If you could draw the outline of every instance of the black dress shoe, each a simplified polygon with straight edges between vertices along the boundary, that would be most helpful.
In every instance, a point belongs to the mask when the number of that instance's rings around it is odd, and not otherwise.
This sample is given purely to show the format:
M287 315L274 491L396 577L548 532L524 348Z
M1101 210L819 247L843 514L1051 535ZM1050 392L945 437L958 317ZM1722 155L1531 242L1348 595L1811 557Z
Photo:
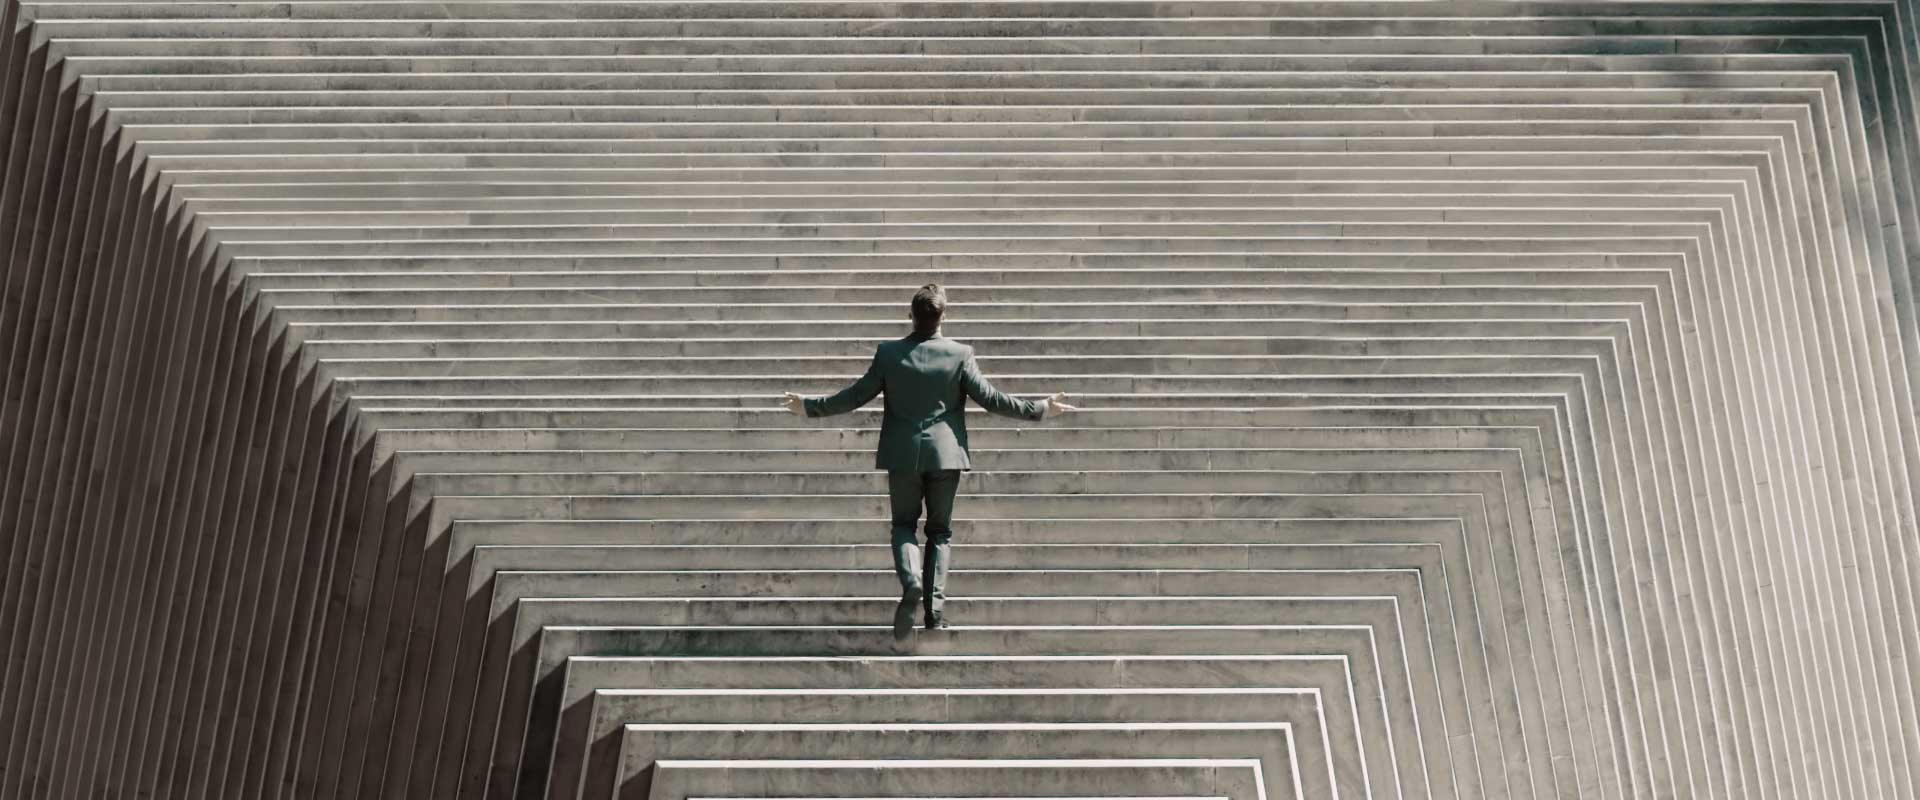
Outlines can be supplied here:
M925 626L926 630L945 630L951 627L944 618L942 612L929 612Z
M896 638L903 638L909 635L914 626L915 614L920 604L919 597L902 597L896 609L893 621L893 632Z

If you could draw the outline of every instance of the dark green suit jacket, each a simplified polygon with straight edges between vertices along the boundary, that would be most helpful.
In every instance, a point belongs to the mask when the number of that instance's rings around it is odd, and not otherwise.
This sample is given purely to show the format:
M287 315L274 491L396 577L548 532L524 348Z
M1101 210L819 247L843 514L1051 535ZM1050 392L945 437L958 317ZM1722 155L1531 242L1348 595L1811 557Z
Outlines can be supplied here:
M972 398L989 412L1019 419L1041 420L1043 402L1018 399L997 391L980 373L972 347L942 336L917 333L879 345L864 375L835 395L804 399L804 410L809 418L852 412L884 391L884 410L875 468L893 470L971 469L964 411L966 398Z

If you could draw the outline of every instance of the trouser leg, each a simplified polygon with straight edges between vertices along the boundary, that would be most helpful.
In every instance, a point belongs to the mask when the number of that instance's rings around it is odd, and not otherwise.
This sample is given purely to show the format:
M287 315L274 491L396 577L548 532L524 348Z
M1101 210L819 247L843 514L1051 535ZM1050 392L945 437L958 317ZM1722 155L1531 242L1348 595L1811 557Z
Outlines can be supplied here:
M923 594L921 574L923 561L920 554L916 535L922 502L923 481L919 472L906 470L891 470L888 474L892 525L891 530L891 548L896 574L902 587L903 597L918 601Z
M924 588L924 603L930 617L942 611L946 595L944 589L950 558L950 539L952 535L952 516L961 470L951 469L928 472L923 478L924 494L927 517L925 528L927 543L921 583Z

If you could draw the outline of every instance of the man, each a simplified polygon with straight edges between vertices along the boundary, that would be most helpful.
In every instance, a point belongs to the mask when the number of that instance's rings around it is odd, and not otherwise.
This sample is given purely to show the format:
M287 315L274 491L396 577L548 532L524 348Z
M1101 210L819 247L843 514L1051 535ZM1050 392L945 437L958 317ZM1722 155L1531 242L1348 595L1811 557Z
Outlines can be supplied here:
M939 331L946 304L944 290L937 284L926 284L912 298L909 311L914 333L879 345L864 375L835 395L815 399L786 391L783 406L796 415L819 417L851 412L884 391L885 407L875 466L888 471L892 526L891 546L894 566L904 591L894 617L894 635L905 636L913 628L915 607L925 603L927 630L948 628L943 612L953 505L961 472L971 470L964 413L965 399L971 397L990 413L1035 421L1077 408L1066 404L1064 391L1039 402L1014 398L996 390L979 371L972 347L941 336ZM926 512L926 554L922 561L915 533L923 504Z

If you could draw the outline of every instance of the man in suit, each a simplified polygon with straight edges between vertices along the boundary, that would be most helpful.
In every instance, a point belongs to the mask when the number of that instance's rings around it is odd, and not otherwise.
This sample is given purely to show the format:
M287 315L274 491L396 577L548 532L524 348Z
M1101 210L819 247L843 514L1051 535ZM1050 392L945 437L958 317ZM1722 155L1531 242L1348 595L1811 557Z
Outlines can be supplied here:
M913 629L915 608L925 602L927 629L948 628L942 615L950 546L952 511L961 472L971 470L964 411L966 398L972 398L990 413L1034 421L1077 409L1064 403L1064 391L1041 401L1017 399L996 390L979 371L972 347L941 336L939 330L947 300L939 284L926 284L912 297L909 314L915 330L909 336L879 344L865 374L835 395L817 398L786 392L783 404L790 412L811 418L851 412L884 391L885 410L876 456L876 468L887 470L891 509L893 562L904 592L894 616L894 633L902 637ZM926 513L926 552L922 560L915 533L923 505Z

